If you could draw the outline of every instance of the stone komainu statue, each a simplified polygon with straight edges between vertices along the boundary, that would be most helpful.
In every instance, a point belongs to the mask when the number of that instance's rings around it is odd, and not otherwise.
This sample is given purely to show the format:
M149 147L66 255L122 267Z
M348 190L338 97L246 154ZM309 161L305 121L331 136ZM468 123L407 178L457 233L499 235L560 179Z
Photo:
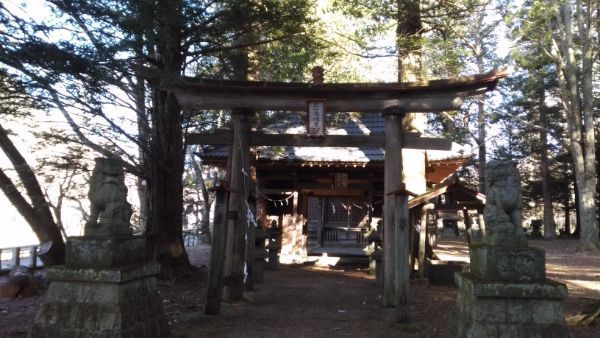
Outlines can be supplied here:
M131 206L127 201L127 189L124 182L124 171L122 167L122 160L117 156L106 158L95 158L95 166L90 181L90 189L88 193L88 197L90 201L90 216L88 221L85 226L84 232L86 236L104 236L127 235L131 234L130 223L130 218L132 214L132 210Z
M487 241L491 244L503 244L498 242L512 240L516 242L515 244L521 244L526 241L522 226L522 194L520 184L520 178L516 167L516 163L512 161L493 161L486 164L486 205L484 211L485 225L486 223Z

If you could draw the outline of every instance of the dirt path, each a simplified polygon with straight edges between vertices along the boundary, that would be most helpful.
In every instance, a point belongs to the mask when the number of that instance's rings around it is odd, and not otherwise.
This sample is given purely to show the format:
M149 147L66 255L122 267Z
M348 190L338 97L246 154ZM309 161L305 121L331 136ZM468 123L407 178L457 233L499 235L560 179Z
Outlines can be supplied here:
M452 287L440 287L430 288L424 285L414 285L410 292L415 296L409 300L414 320L412 325L405 326L393 324L393 310L381 307L381 287L375 284L372 276L368 275L364 270L356 269L322 271L310 266L282 266L279 271L268 271L265 275L265 282L257 286L256 291L247 293L247 299L242 303L230 305L224 303L220 317L207 317L197 313L191 313L185 316L188 320L174 329L174 335L194 337L278 337L353 336L386 336L447 337L450 327L451 310L456 298L456 289ZM429 296L425 298L418 296L426 293ZM431 299L436 299L435 304L431 304Z
M208 317L203 315L207 272L206 268L199 269L195 275L173 282L160 282L159 288L164 310L169 319L173 337L292 337L353 336L386 337L400 336L415 337L447 337L452 335L452 316L455 311L457 288L453 286L430 286L416 281L411 285L409 301L413 324L408 326L395 325L393 319L393 309L383 308L381 298L382 286L375 285L373 276L367 274L364 267L350 266L321 270L309 265L282 266L279 271L265 271L264 283L256 285L256 291L248 292L245 302L231 305L223 304L221 317ZM574 253L577 242L573 240L531 241L529 245L546 248L548 277L567 283L569 290L569 297L565 303L566 315L573 315L595 301L600 300L600 253ZM18 298L11 301L0 300L0 337L24 337L44 296ZM440 252L450 258L463 259L468 256L468 249L460 242L447 242L440 245ZM592 327L574 327L570 330L575 338L598 337L600 322ZM199 247L190 251L190 258L197 265L207 264L208 260L208 247Z
M406 326L393 324L393 310L381 307L381 286L375 285L373 276L366 274L365 270L354 267L337 267L327 272L305 264L305 266L284 266L278 271L268 271L265 275L265 282L257 286L256 291L248 293L248 299L243 303L231 305L224 304L221 317L205 317L199 311L182 316L184 322L174 323L174 335L194 337L267 337L284 336L301 337L324 336L370 336L447 337L452 331L452 315L455 310L457 290L455 286L428 285L416 282L411 285L409 302L413 325ZM567 284L570 296L565 303L566 316L574 315L595 301L600 300L600 253L580 253L575 251L577 240L561 240L557 241L531 241L529 245L546 249L548 277ZM437 251L441 258L468 261L468 250L463 241L442 241ZM573 337L598 337L598 324L594 327L571 327Z

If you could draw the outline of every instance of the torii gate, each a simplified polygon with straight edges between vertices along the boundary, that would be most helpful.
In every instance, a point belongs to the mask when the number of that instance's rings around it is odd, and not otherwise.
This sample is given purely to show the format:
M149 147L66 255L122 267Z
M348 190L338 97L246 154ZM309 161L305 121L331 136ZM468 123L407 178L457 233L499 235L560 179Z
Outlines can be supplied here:
M460 109L466 97L483 94L494 89L499 80L506 77L508 73L495 71L489 73L451 79L405 83L352 83L318 84L217 80L190 78L163 78L161 87L174 93L183 109L215 109L232 111L233 132L224 132L187 135L187 144L232 144L231 161L231 190L229 210L237 213L237 221L229 221L225 269L225 275L230 278L225 290L225 298L232 301L242 299L245 255L249 254L245 246L245 235L250 243L254 243L253 234L245 231L246 197L240 194L248 184L247 178L242 172L243 168L249 168L250 145L331 146L383 146L385 150L384 179L384 228L383 251L384 273L384 306L396 306L396 321L403 322L408 320L409 251L410 231L408 224L408 192L403 181L402 148L449 150L452 142L440 139L420 137L416 134L403 132L402 118L406 113L435 112ZM326 99L328 112L382 112L385 120L385 134L365 136L327 135L321 138L309 138L298 135L277 135L251 132L249 116L256 111L272 110L277 111L305 111L308 99Z

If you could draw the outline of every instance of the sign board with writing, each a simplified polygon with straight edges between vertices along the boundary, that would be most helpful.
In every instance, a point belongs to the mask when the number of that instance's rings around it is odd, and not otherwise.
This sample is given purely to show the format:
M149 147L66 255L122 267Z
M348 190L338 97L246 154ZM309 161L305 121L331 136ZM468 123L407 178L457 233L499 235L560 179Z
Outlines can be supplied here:
M307 132L308 136L325 136L325 122L326 104L326 100L307 100L307 109L308 113L307 120Z

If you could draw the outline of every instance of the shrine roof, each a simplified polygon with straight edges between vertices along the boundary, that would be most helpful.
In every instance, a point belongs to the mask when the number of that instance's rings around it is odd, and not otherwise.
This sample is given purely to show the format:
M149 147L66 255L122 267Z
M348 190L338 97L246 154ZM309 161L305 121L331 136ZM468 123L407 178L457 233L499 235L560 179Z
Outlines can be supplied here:
M258 160L267 161L309 162L314 163L324 162L341 163L359 163L384 162L384 149L380 147L318 147L278 146L258 146ZM365 113L361 114L327 114L326 135L361 135L384 134L384 120L380 113ZM271 134L306 134L306 125L302 114L286 112L279 117L274 118L273 122L262 128L260 131ZM436 161L450 159L463 159L467 158L464 147L454 142L450 151L426 150L428 161ZM227 158L229 151L227 145L210 150L201 156L205 159L211 159L215 160ZM438 136L426 131L423 136L434 137Z

